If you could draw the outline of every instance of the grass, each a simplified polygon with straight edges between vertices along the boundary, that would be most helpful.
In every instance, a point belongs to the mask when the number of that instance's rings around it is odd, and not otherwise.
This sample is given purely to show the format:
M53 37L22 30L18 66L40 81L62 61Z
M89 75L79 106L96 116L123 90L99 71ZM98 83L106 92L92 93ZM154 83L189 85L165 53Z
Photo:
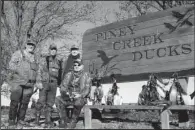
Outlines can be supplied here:
M129 110L127 111L123 111L122 113L118 114L111 114L104 112L102 115L102 120L100 120L99 121L98 116L92 116L94 117L92 121L93 130L94 129L160 129L160 124L161 126L160 120L160 116L158 111L147 111ZM170 128L179 129L186 129L185 127L181 128L178 127L178 113L173 111L171 116L170 117ZM1 114L1 128L5 128L8 124L8 116L9 108L4 108L6 109L2 109ZM195 128L194 117L194 112L192 111L190 111L190 127L187 129L193 129ZM83 118L79 118L81 119L77 124L77 128L81 128L82 129L84 128L83 123ZM28 109L27 113L26 118L27 119L33 118L31 109ZM36 127L38 129L42 127ZM108 117L113 117L111 118L106 118Z

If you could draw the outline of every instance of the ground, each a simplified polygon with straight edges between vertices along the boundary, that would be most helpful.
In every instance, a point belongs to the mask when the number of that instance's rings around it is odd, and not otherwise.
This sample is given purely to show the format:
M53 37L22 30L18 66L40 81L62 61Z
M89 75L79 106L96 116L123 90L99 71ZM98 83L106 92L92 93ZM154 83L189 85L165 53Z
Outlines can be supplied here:
M129 111L124 111L117 114L108 114L107 112L103 112L101 121L100 118L97 116L93 115L92 124L92 128L95 129L159 129L160 127L160 116L158 111L140 111L133 110ZM170 128L173 129L185 129L185 127L181 128L178 127L178 119L176 111L175 113L174 111L170 117ZM6 128L7 128L8 122L7 123L8 115L8 109L3 109L1 112L1 129ZM187 129L194 129L195 127L194 116L194 112L190 111L190 127ZM82 116L77 124L76 128L84 129L83 123L83 119ZM29 121L33 118L31 109L30 108L27 112L26 119L27 120ZM34 127L32 128L42 129L42 127ZM27 129L33 129L28 127L27 127L23 127ZM54 120L56 119L58 118L54 118ZM57 126L54 128L58 128ZM115 117L112 116L116 115L115 116ZM45 121L43 120L42 120L43 122Z

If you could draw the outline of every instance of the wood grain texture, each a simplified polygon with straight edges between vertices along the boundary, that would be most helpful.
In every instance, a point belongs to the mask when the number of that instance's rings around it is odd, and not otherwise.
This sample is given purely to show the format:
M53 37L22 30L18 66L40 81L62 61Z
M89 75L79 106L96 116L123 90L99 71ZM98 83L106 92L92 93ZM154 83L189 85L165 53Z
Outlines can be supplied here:
M166 17L164 17L163 20L155 21L157 24L154 23L152 19L152 21L147 21L147 22L152 25L149 25L144 22L143 25L137 25L136 23L136 27L135 25L134 30L135 34L131 34L131 33L128 28L127 30L126 28L126 31L125 36L117 37L112 37L112 39L107 39L106 41L113 42L111 41L116 41L118 39L125 38L129 38L129 37L133 38L141 36L144 34L146 35L148 34L157 33L157 31L167 33L165 32L169 32L168 31L164 24L165 23L167 22L168 23L172 24L173 26L176 25L177 25L177 20L172 17L171 18L168 22ZM87 35L84 35L83 40L84 43L86 43L85 45L87 46L95 41L96 42L97 42L96 39L96 34L91 34ZM114 29L110 30L106 30L109 31L111 31L117 34L119 33L119 30L115 28L117 27L118 29L117 25ZM189 18L189 20L194 26L194 16ZM99 42L103 42L104 44L105 40L100 39L100 40L97 41ZM124 26L126 25L124 25L121 27L123 31L124 30ZM167 21L165 22L162 21ZM172 22L171 20L172 18Z
M83 54L83 60L99 59L99 57L97 57L98 53L97 54L97 50L102 50L106 52L107 56L112 56L116 54L120 55L114 59L112 60L120 61L125 60L124 57L124 55L129 55L130 52L139 51L147 49L158 48L168 46L182 44L190 43L191 45L191 49L194 50L194 34L190 34L192 35L186 35L178 37L180 38L162 39L165 41L162 43L154 44L151 46L147 45L149 46L142 46L135 48L129 48L117 50L110 49L106 49L106 47L102 48L104 49L99 48L87 52L86 50ZM119 47L123 47L123 44L118 44ZM110 46L112 46L111 44Z
M169 112L168 114L167 110L166 110L162 112L161 115L161 129L170 129L169 122L170 121L169 118Z
M91 123L92 119L92 114L91 109L87 108L86 106L84 109L84 123L85 129L91 129L92 127L92 121Z
M160 18L163 17L169 16L172 15L172 11L175 11L184 12L190 8L194 8L194 6L192 5L188 5L186 6L185 4L185 6L173 8L163 11L161 11L153 13L148 13L148 14L141 17L137 17L128 19L123 21L116 22L102 26L87 30L84 34L84 38L86 34L87 35L95 33L102 31L105 31L113 28L113 26L116 27L120 27L118 26L125 25L136 24L138 23L147 21Z
M192 59L193 61L194 57L194 51L190 53L190 54L177 56L168 56L160 58L159 57L155 57L152 59L144 59L136 61L132 61L131 55L129 55L129 60L113 61L110 62L107 66L109 67L115 65L114 68L119 68L117 69L131 67L148 65L157 64L162 64L166 62L172 62L182 60L188 60ZM94 61L96 68L101 68L102 62L103 61L99 61L99 62L95 60L88 60L87 62L86 60L84 64L88 65L93 63ZM128 59L128 54L126 57L123 55L125 59L127 57Z
M128 109L126 110L130 109L145 110L161 110L165 107L163 106L147 106L143 105L145 106L141 105L116 105L112 106L108 105L85 105L84 108L91 109ZM173 105L169 107L168 106L167 110L190 110L194 111L195 109L193 105Z
M126 77L130 77L133 75L146 75L142 77L144 77L150 73L157 73L186 71L194 68L194 11L191 11L184 16L183 19L189 17L187 20L193 24L192 26L185 24L183 25L181 24L182 20L179 20L173 16L173 10L183 14L190 9L194 9L194 6L184 6L182 7L172 8L172 9L149 14L144 16L133 18L118 22L116 22L103 26L87 30L84 35L83 40L83 52L84 70L94 74L96 70L102 73L102 76L106 79L112 72L121 76L119 77L129 81L131 80ZM169 23L173 27L177 27L171 32L169 28L164 23Z

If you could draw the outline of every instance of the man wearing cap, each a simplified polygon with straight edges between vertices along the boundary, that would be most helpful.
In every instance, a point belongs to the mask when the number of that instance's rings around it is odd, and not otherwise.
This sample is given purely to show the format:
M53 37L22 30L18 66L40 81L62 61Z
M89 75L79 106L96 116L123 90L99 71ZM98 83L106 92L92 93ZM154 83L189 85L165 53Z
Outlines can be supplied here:
M84 65L83 65L81 60L79 59L78 59L73 62L74 69L66 74L64 79L61 84L60 87L61 96L58 96L56 99L55 104L60 113L61 122L60 127L74 128L75 127L82 108L87 102L87 98L90 92L91 85L91 81L90 74L86 72L84 72ZM68 105L73 105L73 112L71 120L69 125L67 127L67 112L66 107L70 106Z
M67 59L63 64L62 81L63 80L66 74L73 69L72 66L73 68L73 63L76 59L80 59L81 57L81 55L80 55L78 46L74 44L74 45L71 46L71 52Z
M51 121L51 113L53 109L52 108L54 104L56 95L57 87L60 83L61 75L60 73L61 69L61 63L56 57L57 52L57 48L55 44L51 45L49 49L50 55L46 57L46 61L41 68L41 73L42 79L43 89L39 91L39 98L35 108L36 110L36 119L34 123L32 124L37 125L39 125L39 121L42 109L44 108L45 112L45 128L49 128L53 127L53 123Z
M42 88L42 85L40 81L40 70L38 65L36 62L34 52L36 44L33 41L29 39L26 44L25 49L22 49L17 51L13 54L9 63L9 66L10 72L7 78L7 81L11 87L11 93L10 100L11 98L9 113L9 124L10 128L15 126L16 124L18 127L22 127L25 125L29 125L28 123L24 121L29 102L31 97L33 93L34 85L39 88Z

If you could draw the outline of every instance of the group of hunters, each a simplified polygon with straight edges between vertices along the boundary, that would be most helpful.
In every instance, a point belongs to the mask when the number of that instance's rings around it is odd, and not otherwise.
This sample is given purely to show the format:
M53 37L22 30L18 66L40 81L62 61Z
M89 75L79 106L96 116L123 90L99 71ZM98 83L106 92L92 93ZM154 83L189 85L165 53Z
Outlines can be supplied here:
M10 128L17 126L23 127L24 126L33 126L40 125L40 122L39 122L42 112L44 112L45 118L45 128L52 128L54 124L52 123L51 118L51 114L54 103L59 111L60 119L60 127L65 128L75 128L82 108L87 103L87 99L89 95L92 83L92 81L89 73L84 71L84 67L79 50L78 46L75 45L71 46L71 52L66 60L62 61L57 59L57 46L54 44L50 45L49 50L49 55L45 57L45 61L44 64L39 64L35 57L34 52L36 45L33 41L29 39L26 43L25 48L17 51L13 54L9 63L9 67L11 71L6 81L11 85L11 94L10 98L11 100L10 104L9 117L9 124ZM34 91L34 87L39 90L39 98L34 107L36 111L35 114L35 120L32 124L25 121L25 117L29 102ZM67 123L67 115L66 106L73 106L72 117L68 125ZM60 88L60 96L56 97L57 86ZM96 83L98 87L101 85Z
M71 48L71 53L65 61L61 61L57 59L57 46L53 44L49 48L49 54L50 55L46 56L44 64L41 64L36 60L34 52L36 45L32 40L27 40L25 48L17 51L13 54L9 63L9 68L11 71L9 75L7 81L11 87L10 105L9 116L9 126L14 128L16 125L23 126L33 126L40 125L40 117L43 111L45 114L45 128L50 128L54 125L51 120L51 114L54 103L59 111L60 119L60 123L59 127L66 128L75 128L82 108L87 103L87 99L90 94L92 83L91 77L89 73L84 71L84 66L82 62L81 56L79 52L79 48L74 44ZM34 107L36 111L35 114L35 120L32 124L25 121L25 117L31 97L34 91L34 87L39 90L39 98ZM101 99L103 96L102 85L101 87L100 79L97 79L95 85L98 88L95 90L95 94L101 93L99 98L98 96L96 104L101 103ZM69 105L73 106L72 117L69 123L67 123L68 119L66 107L71 106ZM61 88L60 89L60 96L56 96L57 87ZM117 90L116 82L114 81L114 87ZM115 93L117 91L112 91ZM193 95L194 98L194 92Z

